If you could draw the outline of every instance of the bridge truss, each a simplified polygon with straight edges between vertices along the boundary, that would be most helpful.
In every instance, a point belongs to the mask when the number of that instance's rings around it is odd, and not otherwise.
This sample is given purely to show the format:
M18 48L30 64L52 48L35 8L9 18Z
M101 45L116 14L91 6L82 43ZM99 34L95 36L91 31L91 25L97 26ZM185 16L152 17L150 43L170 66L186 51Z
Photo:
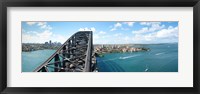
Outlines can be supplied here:
M42 64L33 71L35 72L90 72L97 71L96 68L96 59L93 53L93 46L92 31L79 31L70 37L62 46L58 48L56 52L52 55Z

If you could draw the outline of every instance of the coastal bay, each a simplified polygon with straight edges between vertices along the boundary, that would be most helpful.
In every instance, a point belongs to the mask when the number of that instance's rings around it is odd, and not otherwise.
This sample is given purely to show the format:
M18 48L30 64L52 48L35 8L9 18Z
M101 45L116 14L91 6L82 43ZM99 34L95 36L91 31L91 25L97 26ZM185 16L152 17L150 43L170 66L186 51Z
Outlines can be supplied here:
M99 72L178 72L178 43L173 43L169 44L146 44L141 46L152 49L150 51L134 52L116 53L105 53L103 57L97 57L97 64Z

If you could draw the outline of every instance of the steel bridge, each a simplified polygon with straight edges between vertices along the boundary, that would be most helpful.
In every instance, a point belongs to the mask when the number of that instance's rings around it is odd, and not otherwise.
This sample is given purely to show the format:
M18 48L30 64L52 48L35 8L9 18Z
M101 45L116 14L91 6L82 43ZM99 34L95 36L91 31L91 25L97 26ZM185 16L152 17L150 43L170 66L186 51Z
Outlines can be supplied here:
M96 57L94 56L93 49L93 41L92 35L93 37L92 31L79 31L71 36L62 46L58 48L56 52L52 55L42 64L33 71L36 72L90 72L97 71L96 68Z

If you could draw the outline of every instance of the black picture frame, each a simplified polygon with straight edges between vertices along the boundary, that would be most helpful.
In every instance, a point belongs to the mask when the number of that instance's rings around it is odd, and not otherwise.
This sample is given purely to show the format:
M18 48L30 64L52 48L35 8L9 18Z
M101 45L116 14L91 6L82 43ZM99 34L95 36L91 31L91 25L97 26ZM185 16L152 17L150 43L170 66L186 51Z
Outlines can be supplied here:
M200 36L199 32L200 30L200 0L97 0L44 0L1 0L0 3L0 37L0 92L3 94L33 94L37 93L41 94L55 94L53 93L60 94L81 94L85 93L90 94L99 94L103 93L106 94L111 94L115 93L120 94L175 94L200 94L200 86L199 88L200 80L200 66L198 56L199 58L199 48L200 42L199 44ZM193 81L194 87L190 88L172 87L145 87L139 88L141 87L126 88L120 87L116 88L112 87L89 87L85 88L81 87L74 88L70 87L66 88L52 87L51 88L47 87L39 87L35 88L27 87L7 87L7 15L7 7L70 7L74 7L127 7L193 7L193 37L193 46L194 48L193 53L194 57L193 58Z

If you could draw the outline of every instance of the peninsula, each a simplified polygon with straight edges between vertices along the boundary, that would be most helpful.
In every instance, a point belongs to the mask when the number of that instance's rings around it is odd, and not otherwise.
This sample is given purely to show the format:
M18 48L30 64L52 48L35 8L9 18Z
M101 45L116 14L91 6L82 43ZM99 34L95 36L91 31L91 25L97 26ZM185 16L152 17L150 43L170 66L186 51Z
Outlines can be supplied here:
M103 57L105 53L118 53L133 52L137 52L146 51L150 51L150 48L140 47L135 47L131 45L127 44L120 44L114 45L108 44L110 45L106 44L108 45L94 45L95 49L94 48L94 53L95 53L97 57Z

